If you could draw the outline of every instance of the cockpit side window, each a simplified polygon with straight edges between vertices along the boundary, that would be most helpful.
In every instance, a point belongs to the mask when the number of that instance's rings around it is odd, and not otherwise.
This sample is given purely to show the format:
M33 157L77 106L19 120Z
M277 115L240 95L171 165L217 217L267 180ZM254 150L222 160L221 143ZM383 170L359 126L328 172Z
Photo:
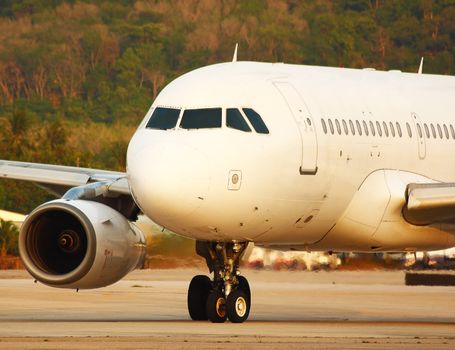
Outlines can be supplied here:
M206 108L204 109L188 109L184 111L181 122L180 123L180 127L184 129L193 129L216 128L221 128L222 124L222 108Z
M236 129L247 132L251 132L251 130L244 118L238 109L234 108L228 108L226 111L226 126L230 128Z
M269 134L269 131L267 127L262 119L259 114L252 109L250 108L243 108L243 111L247 117L253 127L257 133L265 134Z
M175 128L180 113L180 109L157 107L154 111L151 117L147 123L145 128L153 129L157 129L166 130L170 129Z

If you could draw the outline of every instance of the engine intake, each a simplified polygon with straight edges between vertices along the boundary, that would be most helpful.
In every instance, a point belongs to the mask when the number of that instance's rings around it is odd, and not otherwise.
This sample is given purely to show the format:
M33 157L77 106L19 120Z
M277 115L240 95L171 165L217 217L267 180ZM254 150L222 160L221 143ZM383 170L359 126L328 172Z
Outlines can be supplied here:
M56 200L44 204L37 208L27 217L22 226L19 238L19 248L22 259L26 268L34 278L41 282L55 287L70 288L97 288L113 283L119 280L132 270L142 264L145 252L145 239L143 233L118 212L102 203L82 200L67 201L63 200Z

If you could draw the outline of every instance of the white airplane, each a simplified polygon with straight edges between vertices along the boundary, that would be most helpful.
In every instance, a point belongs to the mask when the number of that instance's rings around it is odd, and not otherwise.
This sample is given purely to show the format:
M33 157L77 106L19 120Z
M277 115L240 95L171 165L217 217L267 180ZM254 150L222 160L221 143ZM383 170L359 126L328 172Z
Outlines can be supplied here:
M206 261L213 278L201 275L193 277L188 290L188 311L193 320L244 322L248 318L251 302L250 288L246 279L239 274L239 262L249 242L261 246L283 250L389 252L445 249L455 245L455 164L450 162L455 149L455 77L408 73L249 62L230 62L197 69L174 80L159 94L134 135L128 147L126 173L7 161L0 161L0 176L34 182L63 197L40 206L27 217L20 232L20 253L26 268L36 280L53 287L72 288L96 288L116 282L141 263L144 252L144 236L132 223L140 211L165 228L196 240L196 250Z

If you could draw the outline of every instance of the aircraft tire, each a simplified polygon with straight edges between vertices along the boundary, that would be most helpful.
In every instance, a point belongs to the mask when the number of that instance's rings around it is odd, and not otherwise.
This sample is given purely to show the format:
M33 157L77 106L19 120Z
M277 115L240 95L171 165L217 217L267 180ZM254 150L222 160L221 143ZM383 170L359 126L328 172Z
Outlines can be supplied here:
M247 297L250 304L251 306L251 292L248 280L243 276L238 276L237 278L239 283L237 289L239 289L243 291Z
M211 289L211 282L209 277L204 275L198 275L193 277L188 288L187 303L189 313L192 320L206 320L208 319L206 306L209 293Z
M213 323L221 323L225 322L227 318L226 307L226 300L224 295L225 294L218 290L212 290L208 296L207 300L206 309L207 315L209 320Z
M250 301L245 292L241 289L237 289L232 292L229 295L226 302L226 309L227 315L229 319L232 323L240 323L244 322L248 318L250 309Z

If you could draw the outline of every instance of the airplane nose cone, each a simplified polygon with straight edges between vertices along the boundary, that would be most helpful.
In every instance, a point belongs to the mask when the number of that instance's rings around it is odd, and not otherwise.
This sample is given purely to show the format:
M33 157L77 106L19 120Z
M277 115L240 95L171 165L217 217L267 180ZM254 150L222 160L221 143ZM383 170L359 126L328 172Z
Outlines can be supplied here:
M207 158L196 149L180 144L168 144L160 144L147 147L128 159L128 173L132 191L139 205L144 213L160 224L165 224L164 220L181 218L189 215L202 205L208 193L210 177Z

